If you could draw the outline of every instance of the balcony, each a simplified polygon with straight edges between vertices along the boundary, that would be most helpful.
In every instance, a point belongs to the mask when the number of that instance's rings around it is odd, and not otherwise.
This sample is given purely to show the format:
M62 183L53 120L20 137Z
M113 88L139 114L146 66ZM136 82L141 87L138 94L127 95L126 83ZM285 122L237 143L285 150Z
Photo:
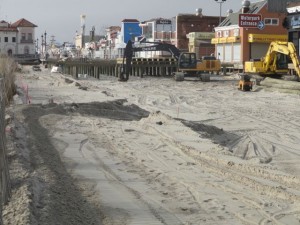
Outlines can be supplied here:
M20 43L27 44L33 44L34 42L34 40L32 39L27 40L23 39L22 40L21 38Z

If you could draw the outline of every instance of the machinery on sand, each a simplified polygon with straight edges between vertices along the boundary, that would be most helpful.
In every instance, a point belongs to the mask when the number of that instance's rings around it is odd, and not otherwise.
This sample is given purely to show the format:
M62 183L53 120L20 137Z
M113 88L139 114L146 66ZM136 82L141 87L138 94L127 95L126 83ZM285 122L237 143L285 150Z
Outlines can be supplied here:
M131 70L131 64L133 56L135 52L152 51L166 51L171 53L173 57L177 60L177 71L174 76L176 80L183 80L184 76L187 75L199 76L203 81L209 81L210 79L209 72L216 72L218 73L221 69L221 65L220 61L213 56L207 56L203 57L200 60L196 58L196 53L186 52L180 52L174 45L165 43L155 42L143 42L149 44L142 47L133 46L133 43L129 40L126 46L123 59L123 64L121 73L118 81L127 81ZM207 74L201 74L205 72Z
M258 60L245 61L245 73L250 74L254 74L259 75L265 77L265 76L280 77L283 75L287 75L289 71L288 67L288 63L291 61L293 65L299 80L300 75L300 71L299 62L294 44L291 42L283 42L275 41L270 43L268 50L265 56Z
M296 72L297 76L289 76L289 79L292 80L299 81L300 75L300 67L299 62L294 44L291 42L283 42L275 41L270 43L268 50L266 54L263 58L256 60L246 61L244 67L245 74L241 75L241 79L239 81L238 85L238 89L244 91L248 91L252 90L253 84L253 79L257 84L266 77L281 78L289 73L288 65L291 61Z
M244 91L248 91L252 90L253 85L253 81L251 81L251 76L247 75L248 74L244 74L242 75L241 76L241 77L239 81L238 88L239 90Z

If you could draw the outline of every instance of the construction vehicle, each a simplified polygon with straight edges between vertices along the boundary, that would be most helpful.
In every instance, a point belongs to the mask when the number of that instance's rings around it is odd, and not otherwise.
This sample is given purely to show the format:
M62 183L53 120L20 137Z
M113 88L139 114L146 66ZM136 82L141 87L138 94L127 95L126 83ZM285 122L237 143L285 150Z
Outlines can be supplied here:
M209 81L209 76L207 75L201 76L201 73L206 72L206 73L213 72L219 72L221 68L221 64L219 60L212 56L203 57L199 61L196 57L196 53L186 52L180 52L180 50L171 44L156 42L143 42L149 44L142 47L140 46L133 46L133 42L129 40L126 46L124 53L122 70L120 76L119 81L127 81L129 77L129 74L131 70L131 64L134 52L153 51L166 51L171 53L173 57L177 60L177 72L175 73L175 77L183 77L186 75L196 75L200 76L205 81Z
M241 76L241 79L239 80L238 89L242 91L248 91L252 90L253 84L253 82L251 80L251 76L250 76L246 74L239 75Z
M288 64L291 59L292 62L299 80L300 75L300 71L299 62L294 44L291 42L283 42L275 41L270 43L270 45L266 54L262 59L249 61L245 61L245 73L252 74L256 74L262 76L268 76L279 77L283 75L287 75L289 71L288 70Z

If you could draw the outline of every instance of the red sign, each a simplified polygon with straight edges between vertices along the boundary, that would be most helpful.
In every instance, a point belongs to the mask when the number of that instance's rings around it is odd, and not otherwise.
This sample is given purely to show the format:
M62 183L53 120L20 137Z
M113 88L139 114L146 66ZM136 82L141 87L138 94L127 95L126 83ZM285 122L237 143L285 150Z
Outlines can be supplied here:
M260 14L239 14L239 26L241 27L256 28L258 26L258 22L262 20L262 18Z

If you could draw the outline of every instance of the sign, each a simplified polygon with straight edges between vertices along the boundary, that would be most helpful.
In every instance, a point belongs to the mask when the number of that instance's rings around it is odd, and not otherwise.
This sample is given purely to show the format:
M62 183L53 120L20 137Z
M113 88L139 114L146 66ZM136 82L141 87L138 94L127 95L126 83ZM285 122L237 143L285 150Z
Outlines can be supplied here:
M300 16L298 15L294 16L292 16L290 21L290 25L292 29L295 29L300 28L300 17L299 19Z
M211 44L227 43L233 43L240 42L240 37L225 37L221 38L212 38L211 40Z
M258 26L258 24L261 20L262 22L262 16L259 14L239 14L239 27L253 28L257 28Z
M195 32L195 38L198 39L210 39L214 38L215 34L212 32Z
M160 19L156 21L156 24L171 24L171 20L165 19Z
M253 43L269 43L273 41L281 41L286 42L288 40L288 36L286 35L267 34L266 34L248 34L248 42Z
M259 21L257 25L257 28L261 30L263 30L265 26L264 22L263 21Z

